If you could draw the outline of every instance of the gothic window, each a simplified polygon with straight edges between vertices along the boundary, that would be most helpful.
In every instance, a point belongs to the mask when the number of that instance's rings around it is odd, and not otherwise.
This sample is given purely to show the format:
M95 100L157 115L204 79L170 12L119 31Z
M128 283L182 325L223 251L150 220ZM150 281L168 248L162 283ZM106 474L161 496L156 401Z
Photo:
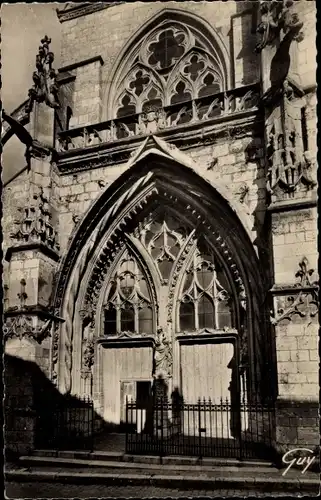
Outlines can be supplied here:
M175 332L196 332L203 329L218 330L236 326L236 308L235 295L226 271L222 266L215 253L193 227L182 224L178 213L170 207L166 206L152 211L140 221L130 238L144 256L144 270L130 251L126 249L119 259L116 267L112 274L106 289L104 308L104 332L109 336L130 332L136 335L145 334L154 334L159 320L166 322L165 311L172 310L176 317L175 324ZM155 303L158 296L159 303ZM164 314L161 318L157 314Z
M107 295L107 302L105 305L105 316L104 320L105 326L105 335L112 335L123 332L142 333L153 333L153 312L149 288L144 275L137 261L126 252L119 264L110 282L109 289Z
M112 105L115 117L125 117L124 113L128 114L139 113L146 110L148 105L157 108L188 101L221 92L226 89L226 80L224 64L213 43L206 39L203 33L195 28L177 21L163 21L136 44L124 61L121 72L115 79L114 95Z
M155 263L161 277L164 281L168 280L174 263L182 246L182 245L186 238L186 231L182 226L180 221L171 214L165 212L161 212L149 221L142 229L140 235L140 239Z
M219 329L232 326L232 313L230 305L231 294L227 280L222 270L215 259L213 252L209 252L203 245L198 245L193 255L191 263L186 272L184 283L182 296L180 300L180 310L179 315L181 331L192 331L206 328Z

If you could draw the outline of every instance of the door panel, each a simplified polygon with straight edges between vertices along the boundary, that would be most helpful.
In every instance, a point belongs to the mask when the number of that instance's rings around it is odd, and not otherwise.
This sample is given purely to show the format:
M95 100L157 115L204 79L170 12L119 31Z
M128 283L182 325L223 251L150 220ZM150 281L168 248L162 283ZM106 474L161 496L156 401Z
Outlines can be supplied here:
M232 343L196 343L191 345L180 345L181 353L182 393L184 400L188 403L196 403L199 398L208 400L210 397L213 402L219 402L220 398L227 399L230 401L230 392L229 388L232 376L232 371L229 364L233 356L234 349Z

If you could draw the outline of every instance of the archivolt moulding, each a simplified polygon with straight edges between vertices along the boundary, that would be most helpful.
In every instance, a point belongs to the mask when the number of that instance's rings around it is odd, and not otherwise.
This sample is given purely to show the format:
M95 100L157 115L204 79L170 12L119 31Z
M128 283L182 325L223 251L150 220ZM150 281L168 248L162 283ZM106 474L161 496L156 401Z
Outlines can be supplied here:
M242 205L232 200L226 188L201 178L201 168L188 156L159 138L152 136L145 140L141 147L131 157L127 165L127 171L109 186L86 215L75 234L67 254L61 266L57 284L54 307L62 311L62 316L65 320L61 333L60 350L62 357L59 361L62 376L61 383L64 391L68 392L71 388L72 344L74 325L75 305L79 298L80 289L84 283L85 274L94 269L95 263L102 252L106 238L114 241L119 231L123 232L126 225L126 218L142 210L149 197L160 189L180 198L183 189L187 206L201 203L204 208L200 212L216 213L219 217L215 225L218 235L218 242L223 236L222 251L226 253L231 245L240 249L237 253L230 253L237 259L230 264L237 269L240 277L245 273L243 261L249 262L249 252L255 258L254 249L250 239L249 220ZM260 274L259 268L252 264L249 276ZM255 277L251 281L261 283L261 278ZM216 193L214 197L209 192L214 188ZM244 291L248 296L247 285L245 285ZM187 174L182 175L184 166ZM240 220L246 220L244 225ZM255 309L259 311L260 305Z

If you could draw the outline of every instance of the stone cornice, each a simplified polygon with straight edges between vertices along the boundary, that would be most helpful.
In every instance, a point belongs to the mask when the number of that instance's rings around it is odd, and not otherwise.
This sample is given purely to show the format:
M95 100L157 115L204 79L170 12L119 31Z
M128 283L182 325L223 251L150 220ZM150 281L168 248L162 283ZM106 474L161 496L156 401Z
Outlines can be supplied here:
M282 212L298 210L308 208L312 208L317 206L317 191L311 191L311 198L291 199L284 200L277 202L271 203L267 209L270 212Z
M235 139L259 133L258 120L261 119L263 128L263 117L261 117L259 110L249 110L230 115L224 117L214 118L203 123L189 124L181 126L177 126L173 129L168 128L155 134L164 140L173 144L182 150L188 149L199 146L209 145L221 140ZM67 174L110 165L125 162L129 159L130 155L141 143L146 136L140 135L119 140L112 143L104 143L63 152L57 153L55 160L58 168L61 174ZM69 132L76 133L75 128Z
M215 333L209 332L200 332L202 333L194 332L190 333L180 334L175 337L177 341L181 344L199 343L203 341L207 343L212 342L212 343L225 342L234 342L238 337L238 332L233 329L225 331L223 330L219 331L215 331Z
M78 62L73 63L69 65L64 66L58 69L59 76L60 74L72 71L80 67L88 65L93 63L99 61L102 66L104 63L104 61L101 55L97 55L87 59L82 60ZM62 77L61 75L60 78L59 82L61 81Z
M63 323L65 320L56 315L51 312L48 308L39 304L35 305L25 306L24 309L14 308L8 308L4 313L4 318L12 318L21 315L33 316L37 316L44 319L48 319Z
M61 23L83 16L105 9L124 3L125 2L114 2L110 3L104 2L84 2L86 3L80 2L79 4L75 4L71 7L66 9L56 9L58 19Z
M33 242L31 242L31 243L19 245L12 246L8 248L6 253L5 256L5 260L10 261L11 259L12 254L18 252L23 252L32 250L36 250L52 259L53 261L58 262L59 258L59 254L56 251L41 243Z
M105 348L110 348L132 346L134 345L138 347L149 347L153 348L155 344L155 338L151 336L132 336L134 337L126 336L116 336L114 337L110 337L98 338L96 342Z
M300 284L275 284L269 291L273 296L292 295L295 293L303 292L307 293L318 290L318 286L317 284L313 284L309 286L304 286Z

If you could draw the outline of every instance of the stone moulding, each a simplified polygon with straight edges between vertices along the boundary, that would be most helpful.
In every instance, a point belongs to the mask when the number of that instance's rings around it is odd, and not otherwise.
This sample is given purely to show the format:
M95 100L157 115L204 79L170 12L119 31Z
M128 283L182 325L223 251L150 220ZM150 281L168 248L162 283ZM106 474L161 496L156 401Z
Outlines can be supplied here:
M131 347L135 345L141 347L150 347L154 348L155 342L155 337L150 335L146 336L131 335L127 335L123 333L123 334L117 336L109 337L101 337L96 340L97 345L100 345L105 348L125 347L127 346Z
M164 140L169 141L182 150L186 150L194 147L208 145L224 140L236 139L253 134L254 124L257 131L259 110L240 112L237 117L232 115L227 117L229 119L223 120L222 118L210 120L200 129L200 124L188 126L175 127L175 130L167 129L157 133L157 136ZM131 155L148 135L144 136L136 136L127 138L111 143L103 143L95 145L63 152L57 153L56 157L57 167L61 174L69 174L94 168L98 168L128 161ZM263 131L264 122L262 117L261 123Z
M82 60L78 62L73 63L69 65L64 66L58 69L58 72L61 78L63 77L63 73L69 72L74 70L80 67L88 65L98 61L102 65L104 65L104 61L101 55L97 55L87 59Z
M309 191L312 195L311 198L296 199L297 198L278 201L272 202L267 208L268 211L273 212L278 212L295 210L316 207L318 202L317 203L316 191Z
M214 343L218 341L236 341L234 340L240 336L237 330L232 328L227 328L219 330L207 329L203 329L202 331L188 332L184 332L179 334L174 337L180 343L197 343L200 341L207 341L212 340Z
M31 242L31 243L12 246L7 249L5 256L5 260L10 261L13 253L29 251L29 250L33 250L38 251L42 253L52 259L53 261L58 262L60 257L59 256L58 252L50 248L44 244L35 242Z
M125 2L118 2L107 3L103 2L92 2L80 3L75 5L72 1L67 4L67 8L63 9L56 9L58 19L61 23L96 12L124 3ZM68 6L72 3L72 7Z

